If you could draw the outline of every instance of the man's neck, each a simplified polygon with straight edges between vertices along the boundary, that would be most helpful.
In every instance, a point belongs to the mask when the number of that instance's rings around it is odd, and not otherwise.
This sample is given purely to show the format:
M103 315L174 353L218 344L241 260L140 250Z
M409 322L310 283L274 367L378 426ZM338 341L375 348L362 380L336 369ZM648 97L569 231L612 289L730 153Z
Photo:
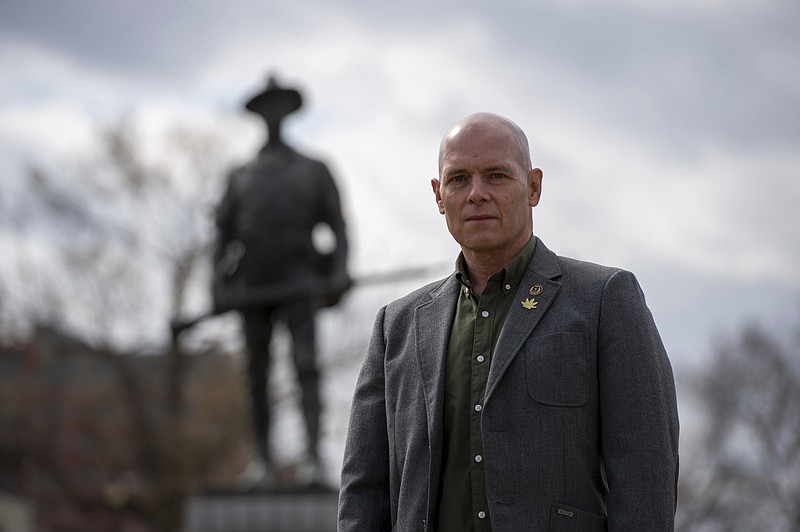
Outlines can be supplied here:
M464 252L464 259L472 291L476 294L480 295L486 287L489 278L500 270L519 253L519 249L508 257L503 256L493 255L486 257L482 257L478 254Z
M496 251L478 252L462 249L465 264L472 291L476 294L481 294L485 288L490 277L501 270L515 257L519 254L528 242L529 237L518 246L511 248L513 251L500 252Z

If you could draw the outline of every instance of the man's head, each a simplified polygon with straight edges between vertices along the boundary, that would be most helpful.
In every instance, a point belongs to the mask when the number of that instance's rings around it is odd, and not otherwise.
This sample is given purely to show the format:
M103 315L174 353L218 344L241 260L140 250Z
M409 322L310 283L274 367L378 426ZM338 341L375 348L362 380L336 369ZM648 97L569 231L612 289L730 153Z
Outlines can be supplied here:
M510 260L528 241L533 229L532 208L538 204L541 193L542 171L532 168L527 138L518 126L504 117L487 113L478 113L466 117L451 127L442 139L439 154L439 179L432 179L432 186L440 213L444 214L449 230L469 260L470 256L493 256L502 261Z

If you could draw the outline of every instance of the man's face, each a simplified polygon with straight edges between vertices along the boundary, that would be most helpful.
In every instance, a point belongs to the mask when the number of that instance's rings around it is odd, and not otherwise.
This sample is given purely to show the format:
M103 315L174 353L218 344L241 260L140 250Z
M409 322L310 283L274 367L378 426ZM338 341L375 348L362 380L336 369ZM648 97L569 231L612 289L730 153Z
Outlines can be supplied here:
M540 198L542 173L539 169L529 170L518 139L504 123L496 119L485 119L475 122L468 122L450 132L442 145L440 177L431 181L440 213L444 214L449 231L465 253L492 254L510 260L527 242L532 232L532 207L538 204Z

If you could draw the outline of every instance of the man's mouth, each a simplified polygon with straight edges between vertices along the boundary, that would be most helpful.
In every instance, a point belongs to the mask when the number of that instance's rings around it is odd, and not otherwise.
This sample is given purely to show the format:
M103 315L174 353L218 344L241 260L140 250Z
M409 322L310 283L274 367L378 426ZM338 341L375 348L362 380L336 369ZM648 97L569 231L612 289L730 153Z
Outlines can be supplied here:
M486 221L494 219L496 217L489 215L474 215L466 218L467 223L468 222L475 222Z

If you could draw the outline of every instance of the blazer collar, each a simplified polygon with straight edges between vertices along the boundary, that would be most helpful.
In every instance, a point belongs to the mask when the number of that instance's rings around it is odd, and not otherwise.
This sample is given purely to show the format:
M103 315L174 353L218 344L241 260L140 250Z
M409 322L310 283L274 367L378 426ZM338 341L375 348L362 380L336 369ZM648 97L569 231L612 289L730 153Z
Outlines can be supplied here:
M515 295L515 299L505 321L497 341L487 383L484 402L487 402L513 360L555 299L561 286L557 279L562 276L557 257L538 237L534 253ZM533 308L523 307L523 301L527 304Z

